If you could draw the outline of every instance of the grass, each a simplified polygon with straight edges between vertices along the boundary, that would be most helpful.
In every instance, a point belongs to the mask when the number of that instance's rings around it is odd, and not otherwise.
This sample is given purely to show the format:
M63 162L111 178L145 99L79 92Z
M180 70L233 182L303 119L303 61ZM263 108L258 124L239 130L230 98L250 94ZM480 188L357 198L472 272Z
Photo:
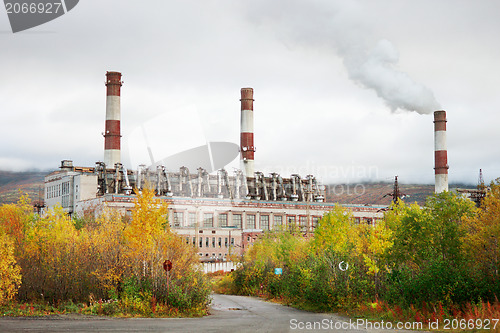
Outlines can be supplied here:
M61 303L57 306L54 306L47 303L42 303L32 302L26 303L14 302L10 302L6 305L0 306L0 316L23 317L34 317L56 315L61 315L73 313L81 313L85 306L85 305L80 303L76 304L70 301L68 302Z
M137 317L156 318L200 317L207 314L207 308L195 308L188 311L181 311L174 307L169 306L163 303L159 303L154 299L146 301L135 298L116 300L99 300L90 304L80 303L76 304L70 301L61 303L56 306L47 303L33 302L26 303L14 302L9 303L0 307L0 316L7 317L35 317L74 314L104 316L123 318Z

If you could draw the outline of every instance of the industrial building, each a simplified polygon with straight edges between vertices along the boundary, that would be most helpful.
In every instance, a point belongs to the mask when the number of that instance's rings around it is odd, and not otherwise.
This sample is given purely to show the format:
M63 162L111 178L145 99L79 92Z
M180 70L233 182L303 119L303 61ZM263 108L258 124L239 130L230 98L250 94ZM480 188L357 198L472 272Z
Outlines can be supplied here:
M169 205L169 221L172 229L184 238L186 242L197 247L200 257L207 260L224 259L231 252L242 253L260 234L269 230L296 227L306 236L313 232L322 216L333 209L335 204L325 202L325 187L312 175L292 175L284 177L276 173L266 175L253 169L255 153L253 127L254 110L253 88L241 88L241 125L240 148L241 169L231 173L222 168L211 174L201 167L196 170L189 170L186 166L173 171L168 165L156 163L149 166L141 165L135 170L128 169L121 163L120 102L122 82L120 72L106 72L106 114L104 138L104 159L89 167L74 166L71 160L63 160L59 169L45 177L45 204L48 209L59 203L70 216L91 213L98 214L106 206L119 211L125 215L130 213L134 206L135 191L140 191L146 186L154 188L158 197ZM382 206L342 205L352 212L357 222L372 224L383 217ZM443 158L437 150L443 147L436 145L436 180L440 180L439 191L447 188L447 177L443 178ZM443 142L443 134L435 134Z

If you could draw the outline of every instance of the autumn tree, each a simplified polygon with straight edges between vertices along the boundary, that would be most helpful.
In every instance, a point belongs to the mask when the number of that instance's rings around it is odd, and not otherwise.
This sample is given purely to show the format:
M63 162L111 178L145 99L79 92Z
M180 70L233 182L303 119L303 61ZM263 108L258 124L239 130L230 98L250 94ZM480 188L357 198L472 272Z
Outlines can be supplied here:
M10 235L14 243L14 252L17 258L20 256L23 249L23 242L27 232L32 226L35 220L35 216L33 213L33 208L30 200L27 194L23 194L16 204L5 204L0 206L0 226L3 226L5 232Z
M336 253L343 254L351 253L350 252L353 246L352 238L353 234L353 217L351 212L338 205L335 205L334 209L328 213L320 220L319 224L314 233L313 246L315 250L320 252L327 251L332 251Z
M0 305L2 305L14 298L17 293L21 280L20 267L16 263L14 255L14 242L10 238L10 237L4 230L2 226L0 226Z
M388 265L390 269L390 273L387 278L387 299L408 305L412 303L441 301L446 304L457 303L471 300L474 292L472 286L475 280L467 265L467 259L464 255L463 240L465 233L464 221L476 213L473 202L449 192L443 192L429 197L424 208L415 204L407 205L403 203L393 206L393 210L386 214L386 223L392 232L391 240L394 244L388 252Z
M187 308L196 304L202 307L207 304L209 290L208 283L200 269L195 250L180 237L171 231L168 222L168 205L155 196L154 190L146 188L137 196L130 223L124 230L125 255L130 263L130 268L134 279L132 283L141 290L151 292L155 298L166 301L170 304L182 308ZM170 260L173 264L172 270L168 272L169 280L167 282L167 274L162 267L165 260Z
M471 268L481 273L481 279L483 280L485 297L490 298L500 292L500 277L499 273L500 269L500 178L490 184L490 190L485 197L477 214L472 216L465 220L465 224L466 232L463 238L464 246L467 256L472 259L470 262Z

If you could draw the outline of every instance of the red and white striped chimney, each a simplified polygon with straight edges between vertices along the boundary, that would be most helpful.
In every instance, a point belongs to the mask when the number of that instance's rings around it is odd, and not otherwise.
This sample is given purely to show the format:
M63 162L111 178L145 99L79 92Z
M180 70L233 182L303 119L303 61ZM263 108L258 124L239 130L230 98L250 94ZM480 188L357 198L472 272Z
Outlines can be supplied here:
M254 154L255 150L254 143L253 108L253 88L241 88L241 132L240 143L241 159L243 166L243 171L247 177L254 177Z
M106 111L105 134L104 132L105 141L104 162L107 168L114 168L116 163L120 163L121 161L120 143L121 139L120 128L120 92L122 84L121 77L121 73L108 71L106 74L106 82L105 84L107 88Z
M444 191L448 191L448 164L447 155L446 132L446 111L434 111L434 122L435 144L435 192L440 193Z

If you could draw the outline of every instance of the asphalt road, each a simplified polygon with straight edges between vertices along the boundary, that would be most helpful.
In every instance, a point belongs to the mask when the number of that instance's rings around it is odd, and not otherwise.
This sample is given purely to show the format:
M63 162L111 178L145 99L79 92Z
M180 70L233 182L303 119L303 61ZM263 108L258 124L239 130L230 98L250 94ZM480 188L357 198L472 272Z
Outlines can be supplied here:
M55 316L36 318L0 318L0 332L157 332L295 332L299 331L316 332L344 332L367 331L380 332L384 329L367 328L363 325L355 326L356 322L333 314L322 314L303 311L251 297L222 295L213 295L211 315L200 318L183 318L165 319L131 318L123 319L75 315Z

